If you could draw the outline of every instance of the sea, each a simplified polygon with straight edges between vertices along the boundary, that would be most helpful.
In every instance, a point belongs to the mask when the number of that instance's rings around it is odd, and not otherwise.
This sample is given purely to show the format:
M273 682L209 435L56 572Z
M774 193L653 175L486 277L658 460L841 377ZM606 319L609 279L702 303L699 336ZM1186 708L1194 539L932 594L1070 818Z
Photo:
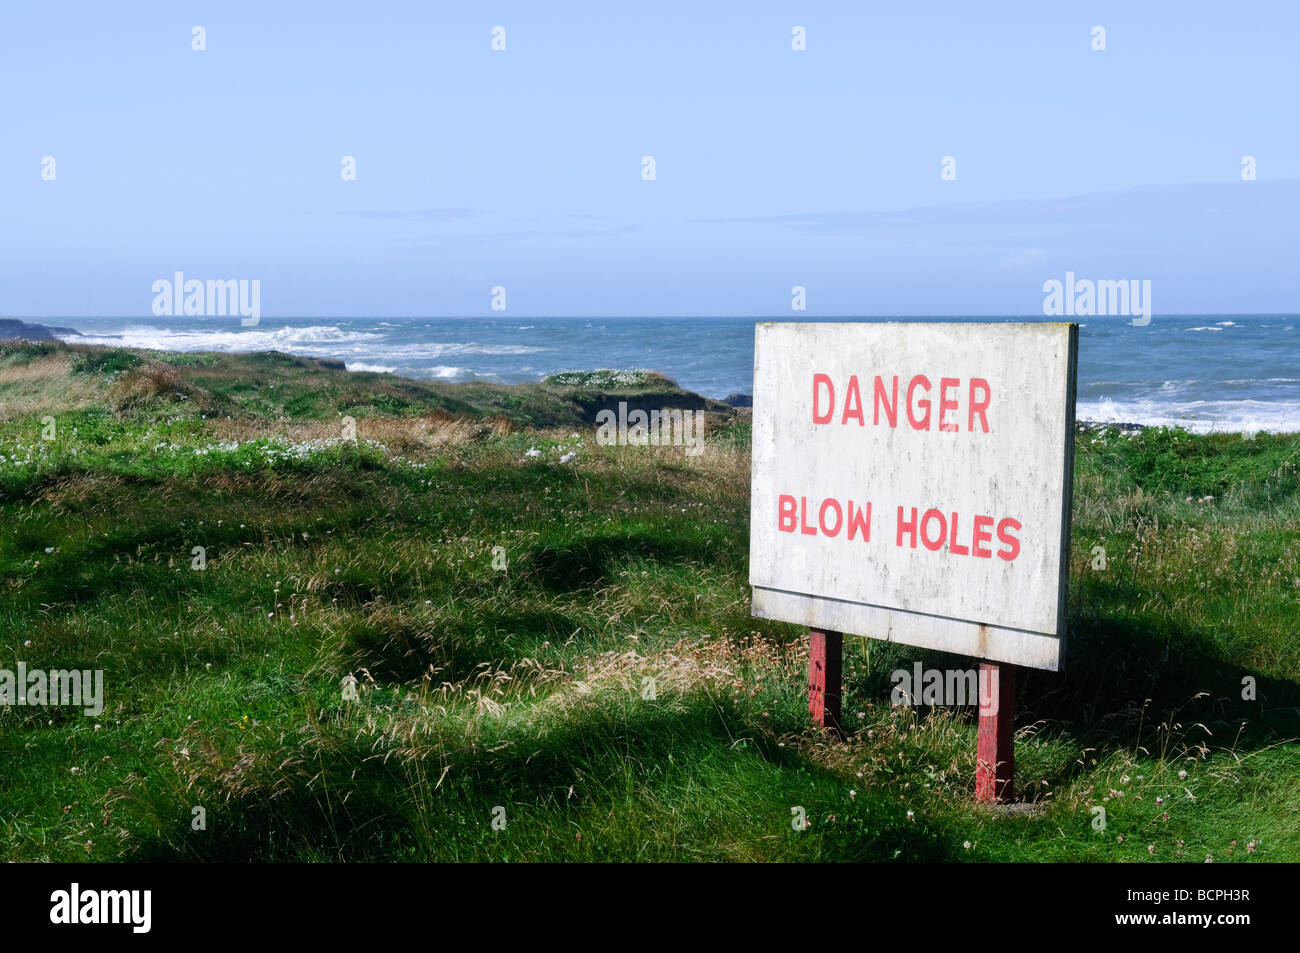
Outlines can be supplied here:
M790 318L683 317L513 318L498 316L463 318L262 318L256 326L243 328L238 317L40 318L41 322L79 329L85 336L65 340L176 351L275 351L343 360L348 369L451 382L485 381L509 384L535 381L562 370L646 368L664 373L685 388L715 398L752 393L755 322ZM1146 326L1133 326L1126 317L1081 318L1076 417L1094 422L1181 426L1197 432L1300 432L1300 314L1153 316ZM929 318L809 318L818 321L1026 321L1040 318L949 316Z

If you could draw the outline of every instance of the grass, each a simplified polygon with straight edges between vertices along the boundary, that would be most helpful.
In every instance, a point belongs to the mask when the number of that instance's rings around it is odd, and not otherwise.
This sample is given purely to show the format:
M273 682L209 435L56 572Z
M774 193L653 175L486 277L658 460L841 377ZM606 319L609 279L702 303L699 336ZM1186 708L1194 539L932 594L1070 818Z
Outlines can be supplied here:
M898 667L968 668L970 660L859 639L846 646L845 743L808 729L805 698L806 640L798 627L750 618L747 578L749 422L647 374L579 373L520 388L426 384L283 355L171 355L37 343L0 345L0 667L103 668L106 708L98 718L70 708L0 708L0 854L11 860L972 860L1300 860L1300 546L1300 437L1102 431L1078 437L1068 659L1063 673L1023 672L1018 684L1017 780L1034 810L1016 815L973 804L975 718L969 709L891 708L889 672ZM713 410L706 452L687 459L680 448L603 447L594 442L593 412L613 399ZM358 679L355 700L340 685L346 675Z

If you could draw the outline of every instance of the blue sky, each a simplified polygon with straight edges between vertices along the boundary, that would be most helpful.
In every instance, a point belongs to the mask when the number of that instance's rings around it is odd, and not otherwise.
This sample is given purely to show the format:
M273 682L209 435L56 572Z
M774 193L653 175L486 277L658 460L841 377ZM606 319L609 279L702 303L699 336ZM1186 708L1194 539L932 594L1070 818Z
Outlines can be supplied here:
M792 285L807 287L808 315L1041 314L1042 282L1071 270L1082 277L1152 279L1155 313L1300 311L1300 63L1294 52L1300 5L1289 3L703 3L377 3L62 3L8 5L0 45L0 316L148 315L158 277L260 278L264 315L489 315L492 286L505 285L511 315L788 315ZM1241 180L1242 156L1256 157L1257 181ZM356 157L357 181L341 179L344 155ZM807 50L791 50L793 26L806 28ZM643 155L655 156L656 181L642 181ZM956 158L956 180L940 178L942 157ZM193 26L205 27L206 51L191 49ZM506 50L490 49L495 25L506 28ZM56 158L55 181L40 178L45 155ZM1096 25L1106 28L1106 51L1091 49Z

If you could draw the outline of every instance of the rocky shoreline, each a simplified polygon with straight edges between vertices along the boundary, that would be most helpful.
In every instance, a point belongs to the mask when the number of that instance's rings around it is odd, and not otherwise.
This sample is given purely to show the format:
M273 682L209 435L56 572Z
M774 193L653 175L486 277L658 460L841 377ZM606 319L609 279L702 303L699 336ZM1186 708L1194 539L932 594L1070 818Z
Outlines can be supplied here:
M52 327L39 324L33 324L17 319L0 319L0 340L49 340L68 335L80 336L81 332L75 329L63 327Z
M30 323L17 319L0 319L0 340L53 340L68 336L81 336L81 331L71 328ZM1075 423L1079 432L1088 433L1110 430L1125 432L1135 432L1143 430L1142 424L1122 422L1115 423L1080 420ZM752 410L752 395L740 393L731 393L720 402L744 413ZM345 362L316 358L322 365L342 370Z

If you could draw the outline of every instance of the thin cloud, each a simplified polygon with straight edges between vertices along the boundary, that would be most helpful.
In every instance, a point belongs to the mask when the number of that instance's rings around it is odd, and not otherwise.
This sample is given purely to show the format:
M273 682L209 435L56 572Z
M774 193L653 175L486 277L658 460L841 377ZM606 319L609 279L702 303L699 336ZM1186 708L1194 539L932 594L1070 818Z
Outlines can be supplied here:
M557 230L527 229L489 233L419 236L394 240L394 244L400 247L423 249L461 248L533 240L579 239L601 237L612 237L629 234L641 230L641 225L623 225L603 228Z
M1046 199L959 203L894 210L845 211L689 219L688 224L727 225L768 225L808 236L871 236L904 229L920 230L933 227L1030 228L1038 229L1077 228L1145 228L1148 223L1240 224L1262 218L1288 218L1300 213L1300 180L1281 180L1272 182L1218 183L1172 186L1147 186L1124 190Z
M475 218L481 213L477 210L466 208L443 208L439 209L391 210L338 210L333 214L367 219L401 221L424 222L461 221Z
M1042 266L1047 262L1048 257L1046 252L1040 248L1030 248L1004 258L998 265L999 269L1006 271L1023 271Z

